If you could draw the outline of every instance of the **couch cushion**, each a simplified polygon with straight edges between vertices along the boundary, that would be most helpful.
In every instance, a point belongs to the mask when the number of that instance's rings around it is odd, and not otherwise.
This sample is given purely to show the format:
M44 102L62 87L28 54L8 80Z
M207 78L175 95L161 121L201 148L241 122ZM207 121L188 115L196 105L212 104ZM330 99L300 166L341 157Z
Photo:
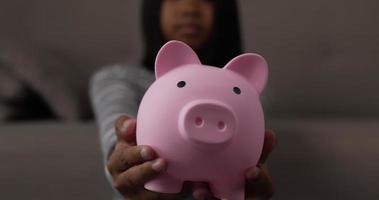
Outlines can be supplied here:
M274 180L276 191L275 199L323 199L327 200L342 199L378 199L379 193L377 189L379 169L378 155L379 149L379 120L331 118L327 119L313 118L292 119L288 118L278 118L268 120L268 127L272 127L278 136L278 145L267 161ZM6 125L0 127L0 188L0 199L34 199L38 200L57 199L110 199L112 192L104 176L103 167L96 129L93 124L62 124L48 122L50 123Z

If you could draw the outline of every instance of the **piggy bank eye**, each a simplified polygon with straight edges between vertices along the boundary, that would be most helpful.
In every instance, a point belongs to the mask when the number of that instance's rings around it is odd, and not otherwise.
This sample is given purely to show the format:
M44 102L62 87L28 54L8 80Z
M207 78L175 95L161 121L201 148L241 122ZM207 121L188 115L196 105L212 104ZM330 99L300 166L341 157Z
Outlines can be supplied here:
M234 93L238 95L241 94L241 91L239 87L234 87L233 89Z
M186 82L184 81L179 81L177 84L178 89L179 88L183 88L186 84Z

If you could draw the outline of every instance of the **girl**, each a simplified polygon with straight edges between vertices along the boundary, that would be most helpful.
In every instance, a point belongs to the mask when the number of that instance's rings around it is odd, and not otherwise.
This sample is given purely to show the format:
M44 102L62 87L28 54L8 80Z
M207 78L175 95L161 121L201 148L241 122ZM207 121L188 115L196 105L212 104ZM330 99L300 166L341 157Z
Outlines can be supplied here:
M212 195L211 191L205 183L186 183L181 193L177 194L161 194L145 190L143 186L145 182L164 172L169 164L163 158L158 158L153 149L147 146L137 146L135 141L136 123L135 118L139 103L145 91L154 80L154 61L159 48L166 42L170 40L179 40L185 42L195 50L203 64L222 67L230 60L241 53L241 42L236 2L232 0L145 0L143 4L142 17L145 47L144 57L141 66L119 65L105 68L94 76L91 83L91 97L100 129L100 137L104 159L107 164L106 172L115 189L119 192L119 198L136 199L183 199L187 198L204 199L215 199ZM271 197L273 192L271 180L266 168L261 165L275 145L275 139L272 131L266 131L264 148L261 163L246 172L246 197Z

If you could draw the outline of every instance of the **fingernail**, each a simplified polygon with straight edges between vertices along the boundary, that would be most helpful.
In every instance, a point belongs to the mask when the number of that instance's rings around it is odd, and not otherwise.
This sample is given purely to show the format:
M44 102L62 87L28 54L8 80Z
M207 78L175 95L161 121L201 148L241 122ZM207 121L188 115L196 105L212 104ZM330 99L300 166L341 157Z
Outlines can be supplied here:
M248 172L246 176L246 177L248 180L252 180L254 181L258 179L260 172L261 169L258 167L257 167L253 170Z
M127 120L125 120L122 124L121 128L121 132L124 133L126 133L127 129L129 125L129 121Z
M153 154L151 150L149 148L145 147L144 146L140 152L141 157L145 160L147 160L145 161L153 159Z
M166 165L163 159L159 158L160 159L155 160L152 165L152 169L158 172L164 171L166 169Z

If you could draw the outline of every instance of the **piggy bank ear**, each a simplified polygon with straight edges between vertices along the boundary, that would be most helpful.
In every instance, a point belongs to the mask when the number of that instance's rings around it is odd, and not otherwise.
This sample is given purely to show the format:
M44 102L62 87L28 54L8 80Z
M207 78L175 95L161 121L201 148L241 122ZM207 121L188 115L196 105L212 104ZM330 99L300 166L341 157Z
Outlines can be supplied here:
M265 87L267 81L268 75L268 67L266 62L264 58L261 56L257 54L256 54L249 53L238 56L230 61L224 68L224 69L232 71L239 74L240 75L246 79L255 87L259 94L260 93L261 93Z
M171 70L186 64L201 64L201 63L198 57L194 51L186 44L182 42L173 40L165 44L160 50L157 55L155 62L155 73L156 79L157 79L163 75Z

